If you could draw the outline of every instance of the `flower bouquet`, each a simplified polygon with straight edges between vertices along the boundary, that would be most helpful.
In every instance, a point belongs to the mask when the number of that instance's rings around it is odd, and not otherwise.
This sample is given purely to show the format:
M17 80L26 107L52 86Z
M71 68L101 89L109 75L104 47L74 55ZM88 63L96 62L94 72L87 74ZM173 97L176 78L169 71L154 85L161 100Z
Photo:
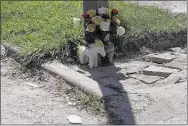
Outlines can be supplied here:
M102 7L95 10L93 9L89 10L85 13L82 16L84 20L85 24L85 38L88 45L91 44L95 43L95 42L96 39L100 39L103 43L105 47L105 52L106 50L107 56L105 57L101 57L101 64L106 64L111 63L113 58L114 52L114 46L112 42L110 42L110 36L113 35L118 34L116 35L122 36L125 32L124 28L120 26L121 24L121 23L118 17L118 10L116 9L111 9L104 7Z
M103 32L112 32L112 29L115 28L120 25L120 19L119 21L117 14L118 16L118 11L119 10L115 9L110 10L109 8L102 7L100 8L95 10L93 9L89 10L85 13L82 16L85 22L86 27L86 31L91 33L95 33L95 34ZM101 32L96 32L96 31L100 31Z

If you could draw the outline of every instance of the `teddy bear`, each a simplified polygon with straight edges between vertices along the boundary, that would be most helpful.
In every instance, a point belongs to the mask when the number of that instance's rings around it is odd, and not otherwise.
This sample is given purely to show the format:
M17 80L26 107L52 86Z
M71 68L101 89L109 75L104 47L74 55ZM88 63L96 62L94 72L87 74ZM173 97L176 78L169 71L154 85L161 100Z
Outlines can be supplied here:
M78 49L77 54L79 58L80 63L83 64L87 63L88 61L84 59L87 57L89 59L89 64L88 64L91 70L92 69L94 68L92 67L98 67L98 54L99 54L103 57L107 56L106 55L106 54L103 43L102 42L102 41L96 39L95 41L96 42L92 44L91 43L89 47L82 46L78 46Z

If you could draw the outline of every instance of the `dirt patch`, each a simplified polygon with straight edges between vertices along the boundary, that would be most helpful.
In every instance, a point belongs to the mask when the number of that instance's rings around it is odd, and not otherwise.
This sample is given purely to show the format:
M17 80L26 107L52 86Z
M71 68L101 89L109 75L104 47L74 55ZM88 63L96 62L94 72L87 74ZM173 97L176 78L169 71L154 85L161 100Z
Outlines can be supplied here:
M48 73L41 70L28 70L23 68L11 58L1 60L1 79L2 83L1 88L2 89L1 94L1 102L2 106L1 110L2 124L70 124L67 120L67 116L73 114L80 116L83 124L106 124L105 114L103 113L98 114L92 113L85 108L80 102L86 95L78 90L74 87L69 86L64 80L57 77L53 76Z

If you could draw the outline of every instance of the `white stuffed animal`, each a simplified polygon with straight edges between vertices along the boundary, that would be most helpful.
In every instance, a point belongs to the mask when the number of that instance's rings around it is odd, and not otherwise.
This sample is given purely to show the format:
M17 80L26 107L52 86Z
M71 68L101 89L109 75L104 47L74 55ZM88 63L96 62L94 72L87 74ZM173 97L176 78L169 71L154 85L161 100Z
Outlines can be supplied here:
M101 54L104 58L106 55L106 54L103 43L101 42L103 41L97 40L96 39L95 43L90 45L90 47L80 46L78 48L78 53L77 51L79 59L81 64L82 64L86 63L85 58L86 57L90 58L89 59L89 66L92 70L93 67L98 67L98 54Z

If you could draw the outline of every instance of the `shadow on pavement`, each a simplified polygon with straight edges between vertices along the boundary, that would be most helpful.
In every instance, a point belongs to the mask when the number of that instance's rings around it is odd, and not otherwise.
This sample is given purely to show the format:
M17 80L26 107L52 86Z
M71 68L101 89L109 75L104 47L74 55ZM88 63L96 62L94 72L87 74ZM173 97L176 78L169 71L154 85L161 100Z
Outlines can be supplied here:
M121 69L113 65L110 66L100 67L93 69L92 70L87 67L89 66L83 65L85 66L80 66L80 70L81 69L90 73L90 78L91 78L98 82L99 84L104 97L103 96L105 110L108 116L108 123L111 124L118 124L131 125L135 124L134 116L132 110L130 101L125 89L125 84L124 87L120 80L126 80L126 78L124 74L117 72ZM109 87L109 88L114 90L117 92L119 92L115 95L106 96L110 93L106 89L105 87Z

